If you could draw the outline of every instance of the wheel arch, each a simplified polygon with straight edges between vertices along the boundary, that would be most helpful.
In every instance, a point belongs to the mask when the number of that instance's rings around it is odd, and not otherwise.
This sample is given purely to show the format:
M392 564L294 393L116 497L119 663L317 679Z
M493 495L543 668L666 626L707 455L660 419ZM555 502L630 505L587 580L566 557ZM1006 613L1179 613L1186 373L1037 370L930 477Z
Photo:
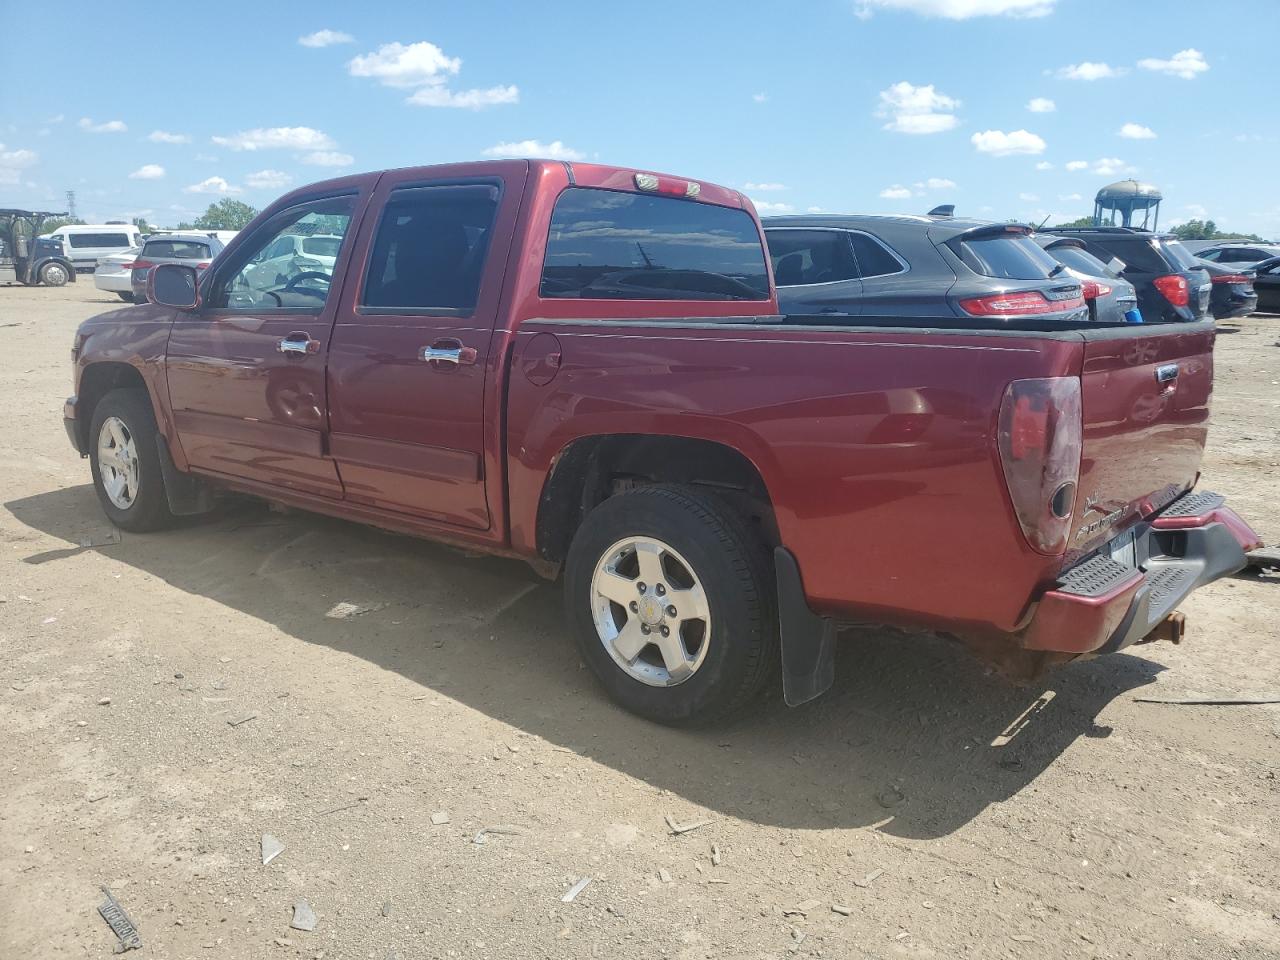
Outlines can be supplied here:
M76 432L83 451L89 449L89 433L96 406L106 394L115 389L136 389L145 392L154 411L155 401L141 372L132 364L121 361L104 361L89 363L81 372L76 405Z

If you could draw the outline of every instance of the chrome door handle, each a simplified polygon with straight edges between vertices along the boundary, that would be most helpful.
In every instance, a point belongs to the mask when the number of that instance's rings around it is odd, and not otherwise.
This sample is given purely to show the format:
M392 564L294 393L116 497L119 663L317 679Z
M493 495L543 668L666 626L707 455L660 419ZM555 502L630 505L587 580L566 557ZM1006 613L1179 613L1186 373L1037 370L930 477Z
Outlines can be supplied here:
M319 342L311 339L307 333L294 332L277 342L277 348L280 353L304 356L318 352Z
M477 348L463 346L455 341L442 341L421 349L419 359L427 362L436 363L449 367L474 364L477 359Z

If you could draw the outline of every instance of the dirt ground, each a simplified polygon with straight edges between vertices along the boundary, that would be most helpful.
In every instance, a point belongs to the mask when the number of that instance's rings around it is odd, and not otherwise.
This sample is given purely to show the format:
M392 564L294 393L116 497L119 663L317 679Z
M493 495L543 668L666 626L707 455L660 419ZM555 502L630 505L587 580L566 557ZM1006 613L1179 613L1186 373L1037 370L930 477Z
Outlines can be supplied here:
M0 958L107 957L116 940L96 911L107 885L141 930L142 957L173 958L922 958L1260 958L1280 955L1280 707L1137 704L1134 696L1280 692L1280 580L1238 576L1200 591L1186 605L1190 639L1061 669L1032 689L1011 689L945 641L873 629L844 637L833 691L796 711L776 700L728 728L692 733L655 727L604 701L564 633L558 592L517 563L484 559L349 524L243 502L176 531L115 541L60 423L73 330L84 317L121 306L85 278L64 289L0 288L0 771ZM1217 346L1218 387L1203 486L1225 493L1271 544L1280 541L1280 318L1253 317L1224 327ZM377 607L350 621L324 617L339 600ZM289 929L298 899L319 917L314 932ZM264 832L282 841L285 851L264 867L259 846ZM560 898L581 877L593 880L570 904ZM664 817L705 826L674 836Z

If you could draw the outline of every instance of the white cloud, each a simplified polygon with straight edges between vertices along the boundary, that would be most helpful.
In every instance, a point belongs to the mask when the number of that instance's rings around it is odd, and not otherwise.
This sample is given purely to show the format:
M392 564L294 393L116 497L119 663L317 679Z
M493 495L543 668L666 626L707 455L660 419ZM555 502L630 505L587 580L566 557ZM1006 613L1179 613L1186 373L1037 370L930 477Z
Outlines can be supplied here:
M538 158L560 160L582 160L586 155L566 145L560 139L545 143L536 139L529 139L516 142L501 142L483 150L483 155L495 158Z
M1136 168L1131 166L1121 159L1117 158L1101 158L1094 163L1091 169L1093 173L1103 176L1117 176L1121 174L1136 172Z
M1051 99L1040 97L1034 97L1026 104L1026 109L1034 113L1048 113L1056 111L1056 103Z
M953 189L958 185L953 181L947 178L930 177L923 181L915 183L915 187L920 190L936 190Z
M763 103L767 101L768 97L766 93L762 92L758 92L752 95L753 101L757 103Z
M333 45L354 42L354 37L344 32L326 29L322 29L315 32L299 37L297 42L302 46L314 48L321 48Z
M119 120L113 120L100 123L95 123L91 118L85 117L79 120L78 125L83 130L93 133L115 133L128 131L127 125L123 122Z
M1124 71L1120 68L1115 68L1105 63L1084 61L1078 64L1071 65L1061 68L1058 72L1058 76L1066 79L1088 81L1092 81L1120 76Z
M315 166L334 167L343 167L352 165L355 157L346 153L335 151L315 151L303 155L299 158L302 163Z
M959 100L938 92L932 84L918 86L902 80L879 93L880 104L876 112L876 116L890 119L883 129L910 134L932 134L952 129L959 123L953 112L962 104Z
M286 186L292 181L292 177L285 172L272 169L266 169L250 173L245 176L245 184L252 189L278 189Z
M1118 130L1118 136L1128 139L1154 139L1158 136L1151 128L1134 122L1127 122Z
M1059 200L1064 202L1079 201L1083 199L1082 195L1078 193L1070 193L1072 194L1059 195Z
M456 75L461 67L462 59L445 55L442 49L433 43L423 41L406 45L396 42L384 44L375 52L355 57L347 65L352 76L373 78L387 86L407 88L428 84L441 84L448 75Z
M810 206L806 208L806 212L813 214L821 213L825 212L823 208L819 206Z
M481 109L488 106L515 103L519 100L518 86L513 85L480 89L454 91L442 86L428 86L420 89L406 99L407 103L417 106L461 108L466 109Z
M148 135L147 140L154 143L175 144L185 144L191 142L191 136L184 134L176 133L160 130L156 130Z
M1208 216L1208 209L1202 205L1198 204L1188 204L1184 207L1192 217L1203 219Z
M1007 16L1025 18L1046 16L1053 12L1057 0L858 0L854 13L861 19L869 18L876 10L912 12L921 16L960 20L984 16Z
M1138 61L1138 66L1145 70L1163 73L1185 79L1191 79L1209 70L1209 66L1202 53L1194 48L1189 48L1177 52L1169 59L1147 58Z
M758 183L748 182L744 184L744 189L750 192L769 192L784 191L790 188L785 184L776 182L766 182Z
M298 127L257 128L238 132L228 136L212 136L212 142L236 151L254 151L264 149L323 150L331 149L337 144L326 134L313 128L299 126Z
M28 149L21 149L9 150L0 142L0 184L11 185L19 183L21 178L21 171L35 165L40 158L37 153Z
M230 184L223 178L216 175L198 183L184 188L184 192L188 193L199 194L231 195L240 193L241 189Z
M1066 170L1071 171L1077 171L1087 169L1089 165L1088 161L1080 160L1074 160L1066 163L1065 166Z
M65 119L65 115L61 113L42 120L42 123L48 125L53 125L62 123Z
M1018 195L1019 200L1025 202L1037 202L1041 199L1038 195L1031 193L1023 192Z
M1005 156L1019 154L1033 155L1043 153L1046 148L1046 143L1041 137L1024 129L1012 131L989 130L973 134L971 141L978 151L995 156Z
M790 204L779 202L774 202L750 198L758 213L765 214L791 213L795 208Z
M883 189L879 193L879 197L887 199L906 199L912 197L912 191L908 188L900 184L895 184L891 186Z
M165 168L157 164L145 164L128 175L129 179L142 180L153 180L165 177Z
M1046 171L1054 169L1054 163L1047 161L1041 161L1036 163L1035 168L1038 171Z

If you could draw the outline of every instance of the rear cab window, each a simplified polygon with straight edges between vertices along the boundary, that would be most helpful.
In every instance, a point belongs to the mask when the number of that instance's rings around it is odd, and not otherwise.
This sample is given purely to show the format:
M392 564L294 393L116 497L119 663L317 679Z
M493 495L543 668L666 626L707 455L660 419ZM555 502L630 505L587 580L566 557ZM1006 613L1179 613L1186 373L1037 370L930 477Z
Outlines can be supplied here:
M754 219L744 210L692 200L572 186L559 194L552 215L540 287L542 298L666 300L768 300L771 294L763 244Z
M208 244L193 240L173 239L147 241L143 248L142 257L203 260L210 258L210 248Z
M1058 262L1025 234L1017 233L994 233L956 238L947 242L966 265L977 273L992 278L1018 280L1048 280L1060 271Z

